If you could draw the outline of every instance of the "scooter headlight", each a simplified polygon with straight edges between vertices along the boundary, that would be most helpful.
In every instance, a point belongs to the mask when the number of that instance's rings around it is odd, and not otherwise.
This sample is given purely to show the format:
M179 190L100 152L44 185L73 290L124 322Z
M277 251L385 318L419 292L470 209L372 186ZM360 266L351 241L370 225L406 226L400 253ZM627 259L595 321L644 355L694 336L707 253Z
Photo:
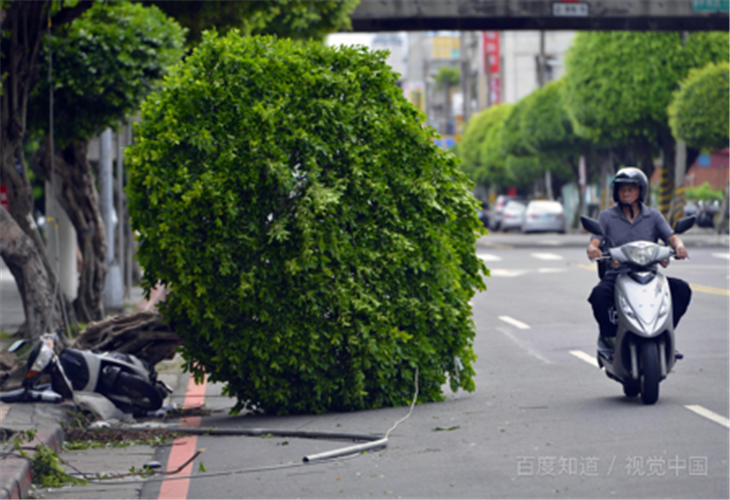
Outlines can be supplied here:
M648 245L643 245L636 244L632 245L625 245L623 248L625 255L632 261L641 266L645 266L656 260L656 255L658 251L658 246L652 244Z
M32 365L26 374L26 378L32 378L38 375L43 372L46 367L51 363L54 353L52 348L49 349L43 348L39 352L37 356Z

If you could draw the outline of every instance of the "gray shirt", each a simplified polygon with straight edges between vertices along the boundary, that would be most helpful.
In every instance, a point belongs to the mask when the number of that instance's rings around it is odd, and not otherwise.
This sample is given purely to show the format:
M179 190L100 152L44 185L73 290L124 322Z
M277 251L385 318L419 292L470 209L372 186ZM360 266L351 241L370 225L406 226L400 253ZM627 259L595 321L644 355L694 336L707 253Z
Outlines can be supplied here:
M641 240L657 243L660 239L667 243L669 239L674 233L669 224L658 210L641 204L639 213L632 224L618 205L612 207L601 212L598 220L605 235L615 247L631 242ZM629 267L623 266L616 270L609 267L607 272L611 274L626 272ZM600 236L593 235L592 237L601 240Z

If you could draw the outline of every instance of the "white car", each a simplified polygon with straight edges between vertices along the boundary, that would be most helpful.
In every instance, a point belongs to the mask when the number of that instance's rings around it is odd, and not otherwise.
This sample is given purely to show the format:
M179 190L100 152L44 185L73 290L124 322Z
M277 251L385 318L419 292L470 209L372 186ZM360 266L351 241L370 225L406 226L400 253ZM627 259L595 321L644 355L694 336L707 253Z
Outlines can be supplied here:
M532 200L527 206L522 227L522 233L539 232L550 232L565 233L566 228L566 224L563 206L560 202L545 200Z
M524 203L512 200L507 202L502 213L501 229L505 232L511 230L520 230L523 224L525 217L525 213L526 207Z

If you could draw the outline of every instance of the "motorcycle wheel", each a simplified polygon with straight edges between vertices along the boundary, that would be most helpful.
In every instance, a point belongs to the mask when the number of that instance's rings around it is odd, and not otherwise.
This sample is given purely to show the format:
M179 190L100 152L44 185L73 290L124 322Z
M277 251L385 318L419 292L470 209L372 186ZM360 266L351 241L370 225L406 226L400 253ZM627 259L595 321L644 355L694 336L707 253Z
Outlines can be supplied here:
M659 394L660 372L659 357L656 343L647 343L642 346L641 352L642 370L640 381L640 385L641 399L644 404L650 405L655 403L658 399Z
M112 392L128 398L131 402L131 408L135 414L158 410L162 405L162 400L156 388L141 378L124 372L120 372L112 388Z

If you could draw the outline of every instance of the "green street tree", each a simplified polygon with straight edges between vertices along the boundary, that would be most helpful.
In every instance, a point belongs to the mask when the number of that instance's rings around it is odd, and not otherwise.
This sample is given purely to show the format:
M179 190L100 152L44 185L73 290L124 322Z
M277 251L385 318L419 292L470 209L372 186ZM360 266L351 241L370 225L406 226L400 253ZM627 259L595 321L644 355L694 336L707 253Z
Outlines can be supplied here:
M499 137L499 142L501 149L501 155L506 159L505 166L514 185L524 188L541 178L545 171L545 165L541 163L539 159L528 145L527 137L523 132L521 125L528 97L517 102L506 116L502 125Z
M435 130L422 126L422 115L404 99L383 53L352 47L336 48L264 37L247 38L233 30L224 38L210 32L188 59L171 74L163 91L152 94L143 107L136 143L129 149L130 207L133 223L141 236L139 259L145 270L144 285L148 290L160 280L170 291L162 312L183 337L182 353L194 377L225 382L225 393L237 399L234 412L248 406L279 414L372 408L410 403L417 369L420 401L442 400L441 386L448 381L453 389L473 390L474 328L469 300L484 285L480 274L488 271L473 252L476 239L484 232L475 212L476 202L454 156L431 143Z
M728 61L728 34L715 32L692 33L685 41L680 33L602 32L583 32L576 37L566 57L564 103L578 134L591 139L600 146L612 148L620 163L638 163L648 175L653 174L655 152L662 151L664 172L674 175L675 142L670 129L666 110L676 86L688 73L691 68L703 66L711 61ZM671 179L667 178L667 186L673 186Z
M506 157L502 154L500 139L501 129L505 119L513 106L508 104L499 104L491 107L473 116L469 121L465 130L463 142L459 149L462 161L462 169L475 183L488 189L492 188L499 189L509 186L511 181L506 168Z
M107 244L99 208L95 177L86 156L90 140L108 128L113 127L138 110L140 104L147 94L160 85L168 67L178 62L183 54L184 30L154 6L148 7L127 2L98 2L82 16L51 37L50 46L53 56L54 165L56 184L56 197L74 225L83 261L75 310L78 320L84 322L97 321L103 318L102 294L107 268ZM49 81L44 77L34 90L29 104L28 123L31 130L44 135L43 146L30 163L36 174L47 180L51 179L51 158L49 129ZM48 74L48 47L42 53L41 74Z
M56 278L45 253L43 240L31 221L33 198L23 150L23 141L26 136L26 106L31 90L42 75L38 71L39 56L44 45L44 36L51 24L56 31L92 7L93 1L61 0L46 1L18 0L3 0L1 5L3 34L2 43L3 101L0 132L2 183L7 186L10 202L10 213L0 214L0 254L10 269L23 298L26 323L17 334L31 336L37 335L45 328L56 329L61 323L60 293L54 311L50 313ZM347 29L350 25L349 15L358 3L354 0L310 2L295 0L275 0L264 2L152 2L164 8L186 7L176 13L193 25L192 38L187 45L192 46L202 30L215 26L225 29L230 26L243 26L251 33L272 32L285 36L322 38L327 32ZM88 286L93 288L102 276L98 273L88 272ZM94 305L89 306L77 301L76 306L87 308L92 317L96 314ZM82 184L87 185L89 179L82 179ZM88 218L85 223L96 223ZM49 11L53 20L49 24ZM84 291L87 284L80 284ZM82 175L74 172L77 179Z
M538 89L525 98L525 103L520 122L521 131L527 147L539 160L542 165L550 168L555 187L567 182L576 182L579 177L579 163L581 155L587 159L592 156L592 142L575 133L572 122L563 104L563 95L565 80L561 78ZM590 162L586 162L587 169L586 178L591 177ZM582 197L577 215L581 213L583 201Z
M690 146L699 150L710 151L728 147L730 140L729 124L730 105L729 101L730 89L729 79L730 65L726 62L710 64L701 69L692 70L687 78L681 82L679 90L675 92L668 110L672 132L675 138L683 140ZM730 183L728 183L716 225L718 232L724 231L727 224L727 215L730 192Z
M730 144L730 136L728 123L730 122L730 104L729 99L730 91L729 64L726 62L717 64L709 64L703 68L690 71L688 77L681 82L679 90L675 91L673 99L668 108L669 120L673 135L677 140L683 140L690 146L699 150L709 151L727 148Z
M11 272L23 300L25 322L16 335L32 338L42 333L44 329L55 329L62 324L61 296L54 300L56 276L45 254L43 241L32 221L33 195L24 155L23 142L26 135L26 117L28 97L39 77L37 69L41 45L50 25L56 30L81 15L92 5L88 2L15 0L0 2L0 16L2 28L0 64L2 71L2 103L0 111L0 181L8 189L9 211L0 206L0 254Z

